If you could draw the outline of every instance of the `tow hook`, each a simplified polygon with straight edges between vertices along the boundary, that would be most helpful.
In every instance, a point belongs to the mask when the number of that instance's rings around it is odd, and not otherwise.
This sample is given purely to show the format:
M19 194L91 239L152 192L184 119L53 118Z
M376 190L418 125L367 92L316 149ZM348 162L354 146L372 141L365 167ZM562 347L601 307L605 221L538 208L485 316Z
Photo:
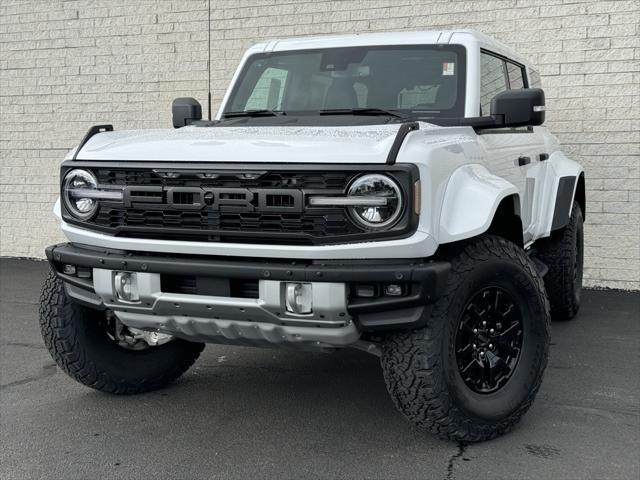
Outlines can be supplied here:
M148 331L126 326L118 318L112 311L107 311L107 317L108 321L112 322L113 326L114 340L122 347L130 349L138 350L162 345L174 340L174 336L155 331Z

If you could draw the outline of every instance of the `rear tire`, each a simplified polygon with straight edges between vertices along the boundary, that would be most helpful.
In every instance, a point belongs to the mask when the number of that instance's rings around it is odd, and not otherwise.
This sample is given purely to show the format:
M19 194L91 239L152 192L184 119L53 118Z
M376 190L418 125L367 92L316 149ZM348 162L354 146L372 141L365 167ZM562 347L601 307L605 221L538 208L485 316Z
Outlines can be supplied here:
M583 254L584 250L583 239L583 214L579 203L574 202L568 225L558 232L554 232L551 237L540 240L536 245L536 256L549 267L544 279L548 298L550 303L551 315L553 320L569 320L574 318L578 312L580 306L583 275Z
M389 334L383 342L381 362L388 390L397 408L415 425L429 430L437 436L465 442L474 442L488 440L509 431L529 408L541 384L548 357L549 335L549 313L543 283L531 261L522 249L507 241L493 236L482 236L453 248L446 257L452 266L444 295L433 305L426 326L420 329Z
M75 380L94 389L114 394L137 394L162 388L182 375L194 362L204 348L204 344L188 342L183 340L174 340L166 344L141 350L132 350L124 348L110 338L104 326L105 318L104 312L87 308L73 302L67 295L63 283L54 272L50 271L43 286L40 303L40 326L45 345L58 366Z

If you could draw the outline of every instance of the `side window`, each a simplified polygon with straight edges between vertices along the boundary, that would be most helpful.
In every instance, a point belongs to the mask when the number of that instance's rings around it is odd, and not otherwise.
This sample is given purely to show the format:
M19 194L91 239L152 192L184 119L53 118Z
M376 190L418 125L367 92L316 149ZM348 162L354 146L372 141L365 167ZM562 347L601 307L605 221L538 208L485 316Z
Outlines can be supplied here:
M524 88L523 72L523 68L519 66L509 62L507 62L507 70L509 81L509 89L520 89Z
M480 91L481 109L480 116L488 116L490 113L490 106L491 100L496 94L508 89L507 79L505 73L504 61L498 57L482 52L481 55L481 80Z
M271 109L276 110L281 109L284 90L288 74L287 70L269 67L262 74L256 83L252 92L248 99L244 108L246 110L250 110Z
M533 88L541 88L541 79L539 74L536 70L530 69L529 70L529 86Z

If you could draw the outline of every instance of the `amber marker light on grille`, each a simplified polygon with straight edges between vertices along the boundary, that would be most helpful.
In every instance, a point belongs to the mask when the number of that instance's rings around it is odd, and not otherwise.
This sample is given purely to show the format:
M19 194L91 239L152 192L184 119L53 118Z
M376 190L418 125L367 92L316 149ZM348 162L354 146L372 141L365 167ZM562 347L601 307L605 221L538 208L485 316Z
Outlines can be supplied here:
M414 184L413 195L413 200L414 212L419 215L421 210L421 187L420 180L416 180Z

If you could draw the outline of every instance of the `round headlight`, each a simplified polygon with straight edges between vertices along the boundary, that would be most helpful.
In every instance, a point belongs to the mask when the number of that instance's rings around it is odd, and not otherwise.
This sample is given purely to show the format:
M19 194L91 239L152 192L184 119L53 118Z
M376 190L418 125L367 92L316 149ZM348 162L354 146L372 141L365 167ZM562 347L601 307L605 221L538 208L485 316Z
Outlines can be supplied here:
M354 219L363 226L370 229L377 229L389 227L400 217L403 208L402 193L400 188L397 183L386 175L378 174L368 174L357 178L351 185L348 191L348 197L363 197L362 205L352 206L350 211ZM367 205L367 199L371 199L371 204ZM375 200L386 200L379 202Z
M74 169L67 173L63 181L62 194L65 205L70 214L79 219L88 219L94 215L98 207L97 200L90 194L98 189L98 185L96 177L88 171L79 169Z

